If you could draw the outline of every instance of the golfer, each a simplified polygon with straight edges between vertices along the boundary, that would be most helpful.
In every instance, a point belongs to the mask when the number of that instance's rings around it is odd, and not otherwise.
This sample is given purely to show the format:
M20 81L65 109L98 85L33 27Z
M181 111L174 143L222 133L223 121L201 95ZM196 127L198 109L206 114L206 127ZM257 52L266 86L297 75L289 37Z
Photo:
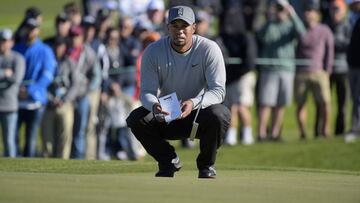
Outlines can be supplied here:
M140 99L143 105L132 112L127 119L127 123L136 137L141 143L149 154L158 162L159 171L154 175L158 177L173 177L175 172L180 170L181 164L173 146L166 140L176 140L189 137L191 132L194 119L198 108L202 108L195 122L199 124L196 136L200 141L200 153L197 158L198 178L216 178L215 163L217 150L222 143L230 122L230 112L222 103L225 96L225 83L226 77L223 57L220 49L216 43L203 37L194 34L196 26L194 13L191 8L184 6L176 6L169 9L168 26L169 35L149 45L146 49L142 58L141 69L141 82ZM169 123L165 122L164 117L170 112L163 111L158 98L175 92L181 102L181 117Z

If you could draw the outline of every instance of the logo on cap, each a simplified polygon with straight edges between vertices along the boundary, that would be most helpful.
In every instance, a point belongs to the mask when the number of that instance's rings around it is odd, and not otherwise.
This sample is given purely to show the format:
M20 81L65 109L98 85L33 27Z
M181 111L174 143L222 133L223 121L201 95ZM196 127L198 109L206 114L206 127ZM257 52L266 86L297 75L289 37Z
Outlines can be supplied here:
M179 8L178 10L178 14L179 16L183 16L183 8Z

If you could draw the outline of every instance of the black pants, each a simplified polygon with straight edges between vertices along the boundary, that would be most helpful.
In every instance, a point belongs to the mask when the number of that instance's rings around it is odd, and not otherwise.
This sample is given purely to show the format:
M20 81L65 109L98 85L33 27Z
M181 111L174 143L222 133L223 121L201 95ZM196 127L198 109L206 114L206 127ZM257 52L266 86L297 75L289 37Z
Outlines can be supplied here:
M350 91L349 78L347 73L343 73L345 74L332 74L330 78L332 88L336 84L337 110L336 124L335 131L335 135L341 135L345 132L346 128L345 123L346 125L347 111L348 106L347 104L350 97Z
M147 116L152 113L143 107L139 107L132 112L127 119L127 123L135 136L141 143L148 153L158 162L160 170L169 168L171 165L171 160L176 157L175 149L165 140L177 140L189 137L192 128L192 124L197 110L192 111L190 115L183 119L173 121L168 124L158 122L154 119L149 120ZM197 119L199 126L197 133L196 138L200 139L200 153L197 158L197 166L199 170L209 167L215 164L217 149L221 146L226 132L230 124L230 112L223 104L216 104L201 110Z

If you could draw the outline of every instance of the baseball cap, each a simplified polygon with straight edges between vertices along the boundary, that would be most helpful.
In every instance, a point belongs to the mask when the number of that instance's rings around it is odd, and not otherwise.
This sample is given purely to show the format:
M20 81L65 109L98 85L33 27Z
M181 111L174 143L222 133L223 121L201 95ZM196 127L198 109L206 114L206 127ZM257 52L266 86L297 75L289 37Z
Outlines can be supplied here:
M206 11L202 10L198 10L196 13L196 22L198 23L203 21L208 22L210 22L211 18L211 17Z
M83 35L83 30L81 26L75 26L71 27L69 32L69 36L72 37Z
M34 18L28 18L27 20L26 18L25 24L24 26L28 28L32 29L36 28L40 26L39 22Z
M82 25L85 27L95 26L95 22L96 20L93 16L89 15L84 17L83 17L82 21Z
M58 14L56 18L56 23L69 21L69 19L67 15L65 14L67 13L62 12Z
M5 28L6 29L1 29L0 32L0 40L11 40L13 36L13 32L9 29Z
M41 16L41 11L36 7L30 7L26 9L25 14L25 18L37 18L40 14Z
M274 0L274 3L278 4L284 7L288 5L290 3L286 0Z
M170 7L168 19L168 23L170 23L174 21L179 19L184 21L190 25L195 23L195 16L193 11L190 7L184 6L176 6L171 8Z
M159 0L152 0L148 5L147 9L151 11L152 10L163 10L165 9L164 2Z

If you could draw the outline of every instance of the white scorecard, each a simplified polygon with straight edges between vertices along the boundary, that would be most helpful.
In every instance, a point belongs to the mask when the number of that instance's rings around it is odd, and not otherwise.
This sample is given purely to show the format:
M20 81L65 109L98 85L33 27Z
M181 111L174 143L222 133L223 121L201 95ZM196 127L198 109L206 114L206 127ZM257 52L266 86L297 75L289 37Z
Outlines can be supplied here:
M181 115L181 106L179 101L175 92L170 94L159 98L159 100L161 107L163 110L168 112L170 114L165 116L165 121L168 123L180 117Z

